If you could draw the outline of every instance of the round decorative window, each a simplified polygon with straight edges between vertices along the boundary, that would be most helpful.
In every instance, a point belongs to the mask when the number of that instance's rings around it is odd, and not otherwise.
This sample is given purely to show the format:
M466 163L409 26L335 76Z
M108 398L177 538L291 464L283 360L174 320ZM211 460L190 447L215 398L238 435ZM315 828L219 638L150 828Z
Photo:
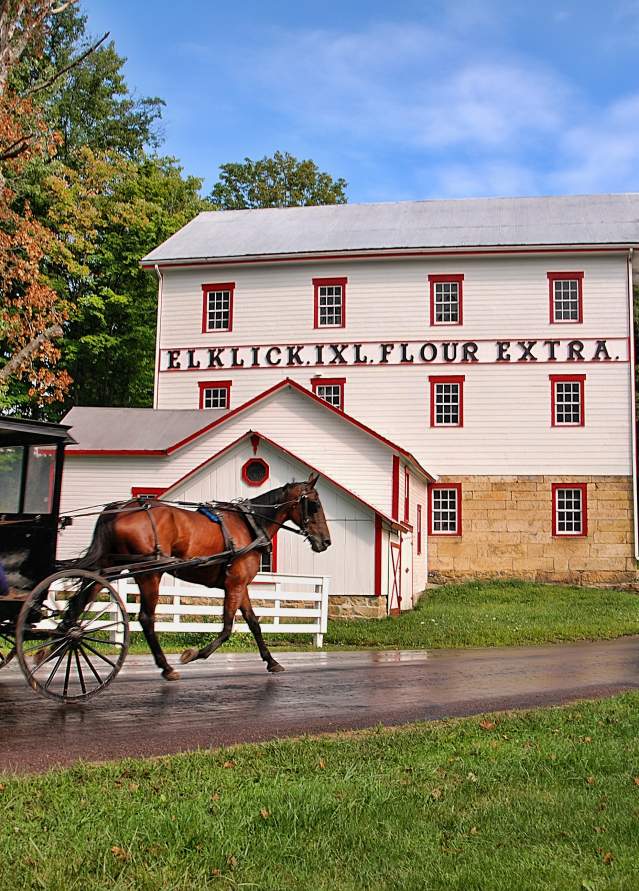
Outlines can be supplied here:
M251 458L242 466L242 478L247 485L254 486L260 486L269 478L269 466L262 458Z

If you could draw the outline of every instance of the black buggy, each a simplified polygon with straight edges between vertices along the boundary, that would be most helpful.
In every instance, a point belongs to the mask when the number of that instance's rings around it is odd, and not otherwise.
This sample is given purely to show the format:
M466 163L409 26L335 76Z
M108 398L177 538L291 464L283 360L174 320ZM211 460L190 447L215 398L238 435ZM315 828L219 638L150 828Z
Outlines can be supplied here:
M105 688L118 673L126 656L129 638L128 615L117 592L106 579L93 572L74 567L73 562L55 563L65 445L74 442L65 426L0 416L0 558L9 582L9 592L0 598L0 669L16 657L24 675L33 690L52 699L66 702L87 700Z

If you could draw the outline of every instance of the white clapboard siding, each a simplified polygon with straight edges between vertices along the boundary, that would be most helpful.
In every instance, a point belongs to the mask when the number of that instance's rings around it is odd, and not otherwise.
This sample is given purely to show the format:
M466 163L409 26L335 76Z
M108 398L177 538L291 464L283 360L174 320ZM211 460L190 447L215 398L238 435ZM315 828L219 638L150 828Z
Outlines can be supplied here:
M284 344L334 340L343 343L374 341L467 341L628 338L627 263L624 255L563 254L534 257L432 258L317 264L295 264L166 270L163 291L162 349L243 344ZM309 389L314 375L345 377L345 411L412 452L427 469L438 474L630 474L632 465L630 431L631 368L627 361L627 343L616 341L620 361L516 363L501 364L327 365L320 368L295 367L223 369L159 374L158 408L198 407L198 380L232 379L231 404L235 408L288 376ZM551 428L549 373L586 373L586 426L579 429ZM465 374L463 430L432 429L429 425L429 374ZM463 326L429 326L428 274L464 274ZM583 271L583 324L550 325L548 271ZM312 277L347 276L346 327L335 331L314 329ZM215 335L201 332L202 281L236 281L233 332ZM353 441L363 460L349 469L350 457L334 464L340 480L387 511L389 506L379 499L379 483L370 472L371 450L359 441ZM295 419L283 415L277 420L288 443L296 439ZM326 420L326 431L340 453L348 450L341 433ZM325 442L319 433L305 444L317 453L325 453ZM311 409L299 405L299 420L308 425Z
M626 253L614 255L568 253L533 256L498 256L475 258L461 256L406 258L391 260L292 263L170 269L163 270L162 317L162 348L206 346L220 343L220 337L202 332L202 283L235 282L233 332L223 334L223 343L238 344L297 343L316 341L319 332L314 329L313 277L344 277L348 278L346 302L346 328L334 332L334 337L345 341L424 339L431 339L433 330L429 324L429 274L464 274L464 339L490 338L511 339L526 337L543 338L557 336L557 326L549 325L547 271L582 271L584 275L584 323L578 327L582 337L622 337L628 334ZM458 327L436 328L443 339L456 339L461 332Z
M311 576L331 576L333 593L343 595L370 594L374 588L374 561L375 513L324 478L320 478L318 489L327 518L333 545L326 551L317 555L302 537L282 531L277 534L278 568L289 573ZM295 479L306 479L309 473L308 467L262 441L257 454L269 463L270 477L263 487L249 487L242 481L241 467L254 453L249 439L244 439L213 462L206 464L167 494L171 500L197 502L228 500L239 497L250 498ZM128 457L100 459L82 456L70 456L64 473L63 512L91 504L129 497L132 485L164 486L176 481L167 475L173 459L149 459L154 469L145 473L146 459ZM74 519L74 524L60 533L58 556L65 559L77 556L88 546L97 516ZM383 485L390 488L390 464Z

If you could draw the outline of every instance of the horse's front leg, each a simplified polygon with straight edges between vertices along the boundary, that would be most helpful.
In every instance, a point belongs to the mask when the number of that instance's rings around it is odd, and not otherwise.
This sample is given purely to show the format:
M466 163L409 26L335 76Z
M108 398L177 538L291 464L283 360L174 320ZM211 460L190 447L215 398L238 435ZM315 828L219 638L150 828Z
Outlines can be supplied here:
M232 632L235 615L244 597L249 595L245 585L226 587L223 610L223 627L221 633L212 641L201 649L194 647L186 649L182 654L180 658L181 663L185 664L198 659L206 659L221 646L224 642L228 640Z
M141 595L141 603L139 617L140 624L157 666L161 669L163 677L168 681L174 681L180 678L179 674L168 662L157 637L155 630L155 611L159 597L159 586L161 574L139 575L136 579Z
M254 637L262 660L266 662L267 671L274 673L285 671L285 668L274 659L264 640L259 621L254 612L247 590L246 595L240 606L243 617Z

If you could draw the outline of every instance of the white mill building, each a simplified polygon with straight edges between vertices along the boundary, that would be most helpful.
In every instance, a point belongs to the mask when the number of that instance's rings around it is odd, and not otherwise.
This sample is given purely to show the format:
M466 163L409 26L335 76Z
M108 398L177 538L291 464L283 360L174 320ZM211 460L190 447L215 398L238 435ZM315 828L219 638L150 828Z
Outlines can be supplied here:
M154 409L74 408L65 419L78 445L69 449L63 491L63 509L131 496L142 492L191 501L249 496L317 470L334 546L318 556L295 536L278 535L272 570L330 575L333 593L380 614L410 607L430 576L434 579L503 576L592 583L622 583L636 579L635 433L632 319L633 250L639 243L639 195L435 201L203 213L142 260L158 278L158 330ZM93 521L73 525L61 536L64 557L86 547Z

